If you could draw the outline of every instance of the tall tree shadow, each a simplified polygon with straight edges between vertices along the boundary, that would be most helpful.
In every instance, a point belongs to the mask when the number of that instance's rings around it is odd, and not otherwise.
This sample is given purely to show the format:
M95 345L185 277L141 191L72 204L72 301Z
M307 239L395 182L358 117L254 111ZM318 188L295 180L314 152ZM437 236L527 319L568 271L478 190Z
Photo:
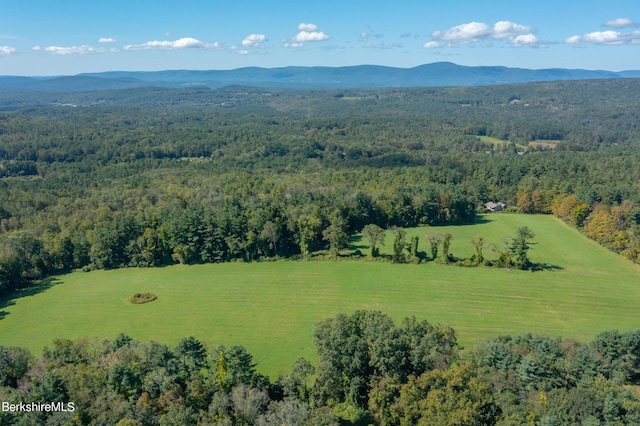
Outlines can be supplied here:
M358 236L351 236L349 237L348 246L349 250L353 251L356 250L366 250L369 248L368 244L364 241L361 235L356 235Z
M557 271L564 270L565 268L558 265L551 264L547 263L541 263L540 266L543 270L553 271Z
M483 213L475 216L473 221L469 222L459 223L438 224L430 225L429 228L446 228L452 226L471 226L483 224L487 224L495 221L494 217L492 217L492 214Z
M564 267L557 265L546 263L532 263L528 269L532 271L532 272L545 270L546 271L560 271L565 269Z
M10 313L4 309L15 304L17 299L36 295L47 290L57 284L63 283L61 279L54 277L49 277L34 283L29 284L10 293L6 294L0 296L0 320L4 319Z

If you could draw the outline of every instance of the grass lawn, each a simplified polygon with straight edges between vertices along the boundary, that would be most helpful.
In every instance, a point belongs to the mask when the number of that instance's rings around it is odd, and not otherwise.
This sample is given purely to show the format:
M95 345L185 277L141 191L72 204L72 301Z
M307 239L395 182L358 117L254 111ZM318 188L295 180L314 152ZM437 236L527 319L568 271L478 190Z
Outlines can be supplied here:
M479 139L483 142L487 144L491 145L495 148L499 146L505 146L509 144L510 143L508 140L504 140L491 137L487 136L478 136ZM524 149L527 148L523 145L519 144L515 144L516 148L520 149Z
M555 149L561 141L559 140L536 140L534 141L529 141L528 145L515 144L516 148L523 150L528 147L535 148L539 147L549 149ZM504 146L509 144L510 142L506 140L499 139L487 136L477 136L481 141L487 144L491 145L495 148L499 146Z
M478 235L498 245L503 237L514 235L518 226L528 225L536 234L536 244L530 253L532 261L548 264L549 269L539 272L484 268L469 268L435 265L399 265L363 261L315 262L290 261L184 266L180 265L163 268L81 272L55 277L41 289L31 289L22 296L0 300L0 344L25 346L37 353L57 336L73 339L83 336L115 337L120 331L140 340L154 340L173 345L181 338L192 335L210 344L243 345L253 354L260 372L274 376L288 372L294 360L301 356L316 362L313 331L317 322L341 312L350 313L358 309L377 309L389 314L397 321L411 314L434 323L447 323L455 328L463 345L469 346L481 337L530 332L588 341L599 331L615 328L626 330L640 328L640 268L601 247L551 216L503 214L482 215L476 225L408 229L408 238L415 233L420 236L420 250L428 250L424 235L431 232L452 232L451 253L459 257L471 256L473 249L470 240ZM151 303L133 305L128 300L134 293L152 292L159 298ZM389 235L383 251L390 252L393 238ZM496 254L486 248L484 257L495 258Z
M562 142L561 140L537 140L533 141L530 141L528 145L529 146L534 148L539 147L547 149L554 149L556 148L558 144Z

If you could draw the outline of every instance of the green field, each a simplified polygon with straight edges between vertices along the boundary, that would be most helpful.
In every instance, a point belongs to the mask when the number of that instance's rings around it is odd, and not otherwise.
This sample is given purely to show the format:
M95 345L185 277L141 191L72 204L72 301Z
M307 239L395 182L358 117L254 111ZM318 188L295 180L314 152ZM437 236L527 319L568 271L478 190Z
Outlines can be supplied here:
M493 145L494 149L495 148L499 146L505 146L509 144L510 142L506 140L500 139L495 138L487 136L478 136L479 139L483 142L489 145ZM519 149L523 149L526 147L523 145L519 144L515 144L515 146Z
M532 140L534 141L529 141L528 145L515 144L516 148L524 150L528 147L535 148L539 147L545 149L555 149L561 141L559 140ZM510 142L506 140L499 139L487 136L478 136L479 139L486 144L491 145L495 148L499 146L507 146Z
M539 272L519 271L494 268L469 268L435 265L398 265L374 262L283 261L258 263L236 263L144 269L81 272L55 277L47 288L18 297L0 300L0 344L25 346L37 353L56 337L77 338L83 336L115 337L120 331L142 340L155 340L174 345L181 337L192 335L211 344L243 344L254 355L259 371L274 376L288 371L294 360L301 356L316 360L312 334L316 322L341 312L350 313L357 309L383 310L397 320L409 315L451 325L455 328L463 345L470 345L480 337L527 331L588 341L599 331L614 328L625 330L640 328L640 268L599 246L553 217L506 214L483 215L475 225L409 229L409 236L415 233L421 237L421 250L427 249L424 237L429 232L449 232L453 234L451 253L459 257L471 256L473 249L469 240L479 235L498 245L504 237L514 234L518 226L527 225L536 233L536 244L530 253L531 260L545 264L547 269ZM154 292L159 298L150 304L132 305L127 299L136 292ZM390 251L393 239L389 235L382 252ZM356 241L354 245L366 252L366 243ZM496 255L486 248L485 257L495 259Z
M558 144L562 142L561 140L537 140L533 141L530 141L528 145L530 147L535 148L539 147L545 149L554 149L556 148Z

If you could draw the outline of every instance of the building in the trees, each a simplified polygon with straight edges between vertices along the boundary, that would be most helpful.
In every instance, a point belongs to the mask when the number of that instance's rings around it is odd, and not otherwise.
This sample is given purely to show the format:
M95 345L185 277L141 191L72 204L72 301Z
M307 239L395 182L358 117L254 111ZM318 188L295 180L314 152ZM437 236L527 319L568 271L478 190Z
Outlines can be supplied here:
M489 210L493 212L495 212L503 210L507 207L505 203L500 202L494 203L496 202L487 202L486 204L485 202L485 207Z

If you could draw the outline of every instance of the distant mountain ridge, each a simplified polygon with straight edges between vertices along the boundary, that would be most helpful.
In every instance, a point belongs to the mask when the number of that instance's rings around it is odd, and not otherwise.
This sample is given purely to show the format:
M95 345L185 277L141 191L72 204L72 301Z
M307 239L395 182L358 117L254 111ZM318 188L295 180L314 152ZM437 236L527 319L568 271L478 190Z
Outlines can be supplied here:
M463 66L448 62L437 62L410 68L399 68L371 65L336 67L305 67L293 66L278 68L247 67L230 70L176 70L140 72L132 71L115 71L96 73L88 73L71 76L39 77L0 76L0 92L27 91L44 91L51 92L108 90L138 88L151 86L176 88L194 86L217 88L232 85L279 88L312 89L403 87L474 86L561 80L572 80L614 78L640 78L640 70L633 70L617 72L600 70L568 69L556 68L538 70L497 66Z

